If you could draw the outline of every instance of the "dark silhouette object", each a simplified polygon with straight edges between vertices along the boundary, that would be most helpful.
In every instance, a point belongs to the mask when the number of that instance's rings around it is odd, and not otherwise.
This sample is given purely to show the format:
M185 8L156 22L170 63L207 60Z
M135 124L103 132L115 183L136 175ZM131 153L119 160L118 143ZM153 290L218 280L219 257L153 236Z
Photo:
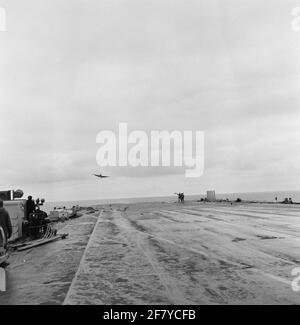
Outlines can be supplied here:
M184 203L184 199L185 197L184 193L181 193L181 203Z
M11 191L0 191L0 200L6 201L10 201L11 199Z
M176 193L174 194L178 195L178 203L184 203L184 193L182 193L178 192L180 193Z
M9 264L7 260L8 259L7 248L7 241L6 236L2 227L0 225L0 268L4 268L8 266Z
M35 211L36 204L35 203L32 198L32 196L28 196L28 198L26 202L26 217L27 221L29 219L29 215Z
M180 192L178 193L173 193L176 194L178 197L178 201L176 202L180 203L181 201L181 193Z
M0 200L0 225L2 228L6 237L6 241L7 240L11 237L12 233L12 227L10 218L9 214L3 206L3 202L4 201Z
M18 190L14 190L13 193L13 199L15 199L22 198L24 194L24 192L20 189L16 189Z
M243 201L242 200L241 198L237 198L236 201L237 202L239 203Z
M32 238L38 238L45 234L47 229L47 227L50 221L46 212L42 210L41 210L39 205L37 205L34 212L29 215L29 218L27 222L26 220L25 226L24 233Z
M95 176L99 178L107 178L110 176L106 176L101 174L96 175L98 174L92 174Z
M293 204L293 202L291 198L285 198L283 202L281 203L286 204Z
M178 203L182 202L181 201L181 193L179 191L178 196Z

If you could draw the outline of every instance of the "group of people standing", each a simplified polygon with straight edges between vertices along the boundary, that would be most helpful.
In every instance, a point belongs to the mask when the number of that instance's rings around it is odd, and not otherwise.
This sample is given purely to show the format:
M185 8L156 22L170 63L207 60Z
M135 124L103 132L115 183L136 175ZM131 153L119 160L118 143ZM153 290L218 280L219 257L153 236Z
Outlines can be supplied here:
M181 192L175 194L179 195L178 196L178 203L184 203L184 196L185 198L184 193L179 193Z

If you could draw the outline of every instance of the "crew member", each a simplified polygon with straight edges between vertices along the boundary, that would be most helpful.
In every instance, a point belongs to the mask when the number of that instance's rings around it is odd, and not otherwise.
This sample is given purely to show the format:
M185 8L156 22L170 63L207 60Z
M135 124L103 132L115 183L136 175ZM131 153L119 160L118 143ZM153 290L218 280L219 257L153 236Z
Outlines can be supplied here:
M11 237L12 233L12 227L10 218L9 214L5 208L3 206L3 202L4 201L0 200L0 225L2 228L6 237L6 241L7 240Z
M35 212L35 209L36 205L32 198L32 196L28 196L28 200L26 202L26 217L27 221L29 219L29 215L34 212Z

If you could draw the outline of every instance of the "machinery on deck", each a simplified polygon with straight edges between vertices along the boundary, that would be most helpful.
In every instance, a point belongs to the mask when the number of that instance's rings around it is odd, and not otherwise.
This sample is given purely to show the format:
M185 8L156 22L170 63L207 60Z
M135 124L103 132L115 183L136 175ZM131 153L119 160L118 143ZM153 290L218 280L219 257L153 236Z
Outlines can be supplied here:
M46 212L42 211L41 207L45 203L45 199L33 201L31 197L27 199L22 199L23 191L18 190L16 191L0 191L0 199L3 200L3 205L9 214L12 226L12 234L9 240L9 248L21 251L46 244L61 239L65 239L69 234L57 234L57 230L51 221ZM3 269L7 264L7 260L9 256L7 250L8 242L2 228L0 226L0 291L6 291L2 283L1 276L5 276L5 272Z
M23 194L23 190L18 190L14 191L10 191L0 191L0 199L2 199L4 203L4 207L8 212L11 220L12 226L12 235L9 241L11 242L26 236L34 238L42 237L46 234L47 228L50 222L47 214L43 211L41 209L45 201L44 199L37 199L33 204L34 208L30 214L27 210L27 200L22 198Z
M31 213L27 213L27 217L23 222L23 235L33 238L39 238L45 236L46 233L49 225L50 225L50 220L46 212L42 211L41 208L43 205L45 201L44 199L40 200L38 198L35 202L34 212L33 210Z
M29 214L28 219L23 221L23 235L35 238L43 237L46 233L49 223L50 225L50 220L45 212L39 209L34 212Z

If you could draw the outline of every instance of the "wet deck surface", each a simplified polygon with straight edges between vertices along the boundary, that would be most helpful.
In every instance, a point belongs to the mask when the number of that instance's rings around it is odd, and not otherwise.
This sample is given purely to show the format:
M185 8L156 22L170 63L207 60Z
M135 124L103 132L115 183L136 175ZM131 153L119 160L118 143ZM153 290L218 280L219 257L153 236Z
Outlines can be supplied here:
M300 293L292 291L291 284L293 277L291 273L292 269L300 266L300 207L269 204L244 204L234 205L218 203L189 203L182 205L162 203L128 205L116 205L104 208L101 214L87 215L68 223L61 231L70 233L68 239L13 255L8 270L9 277L8 290L5 294L0 294L0 304L18 304L23 303L46 304L227 304L300 304Z

